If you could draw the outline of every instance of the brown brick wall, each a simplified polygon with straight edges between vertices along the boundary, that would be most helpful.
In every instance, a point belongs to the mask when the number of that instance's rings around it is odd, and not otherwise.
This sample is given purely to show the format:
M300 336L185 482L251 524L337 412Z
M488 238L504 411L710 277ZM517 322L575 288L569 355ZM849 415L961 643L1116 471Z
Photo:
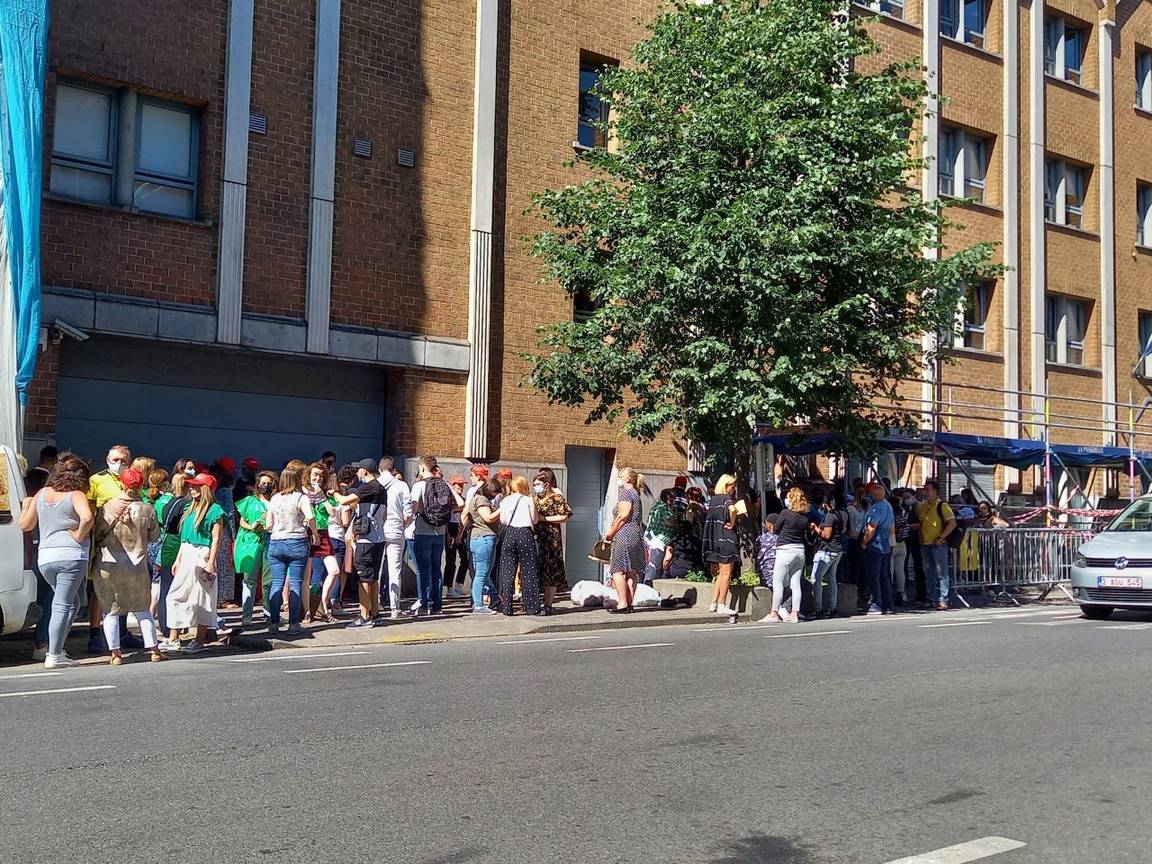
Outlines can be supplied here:
M96 8L81 0L56 0L51 5L45 131L45 192L49 182L56 80L60 77L91 79L112 86L131 85L161 97L200 106L200 160L198 214L203 221L214 221L218 210L221 112L228 3L217 0L189 4L174 0L156 0L147 4L147 14L141 14L141 4L132 0L107 0ZM214 304L217 237L213 226L46 198L42 217L43 279L45 285L96 290L147 298L199 304Z
M306 286L311 162L314 19L315 3L310 0L256 0L253 28L251 109L268 115L268 135L249 135L249 153L243 303L244 310L303 318Z
M29 399L26 418L26 433L33 434L54 434L57 412L57 381L59 369L60 345L49 341L46 349L40 353L37 368L29 390Z

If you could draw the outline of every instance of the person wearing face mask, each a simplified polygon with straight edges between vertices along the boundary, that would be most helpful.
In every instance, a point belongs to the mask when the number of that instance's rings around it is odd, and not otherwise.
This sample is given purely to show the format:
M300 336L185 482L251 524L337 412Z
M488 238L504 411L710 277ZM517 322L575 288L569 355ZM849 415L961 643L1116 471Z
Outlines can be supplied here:
M308 466L305 493L313 510L317 532L317 539L311 550L311 559L307 603L303 620L306 625L315 621L329 622L333 620L328 608L325 591L330 592L339 575L339 567L329 534L329 523L337 504L334 499L330 500L328 493L334 485L334 481L330 482L328 470L324 463L318 462Z
M540 586L543 590L543 603L539 615L553 615L553 604L557 591L569 587L565 568L561 526L569 520L573 511L563 495L556 487L555 473L550 468L541 468L534 478L533 493L537 508L538 518L535 529L538 546L538 570Z
M196 466L193 459L185 457L177 460L174 464L172 472L172 477L183 476L188 480L196 475Z
M239 518L239 528L234 549L235 569L242 578L242 620L244 629L252 625L254 609L255 588L262 575L266 577L263 593L266 598L270 592L271 575L266 563L266 558L270 534L267 528L266 515L269 502L278 482L276 475L271 472L264 471L255 476L255 492L237 502L236 507Z
M91 475L88 493L94 512L103 511L106 518L114 521L120 519L127 509L127 501L122 495L123 489L119 476L132 465L132 453L126 445L116 444L109 449L106 458L106 468ZM107 649L102 628L102 608L91 581L98 557L94 547L90 559L89 580L87 586L89 617L89 632L88 651L92 654L103 654ZM125 648L143 648L143 642L131 635L123 640ZM127 632L126 615L122 622L121 632Z

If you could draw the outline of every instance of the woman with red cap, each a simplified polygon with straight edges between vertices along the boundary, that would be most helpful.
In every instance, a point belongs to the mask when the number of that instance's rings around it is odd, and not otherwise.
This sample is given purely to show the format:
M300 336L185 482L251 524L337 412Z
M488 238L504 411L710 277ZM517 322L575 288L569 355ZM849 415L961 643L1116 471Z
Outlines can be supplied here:
M111 655L110 664L115 666L123 663L121 647L120 616L133 613L138 621L145 647L149 650L153 661L162 661L166 659L157 646L156 624L150 611L151 597L151 583L148 559L148 546L159 538L160 530L155 512L150 503L142 499L141 491L145 479L141 471L131 468L122 472L119 478L123 491L119 497L127 504L118 518L112 518L109 511L112 502L106 503L97 514L96 543L100 557L94 580L94 588L104 610L103 631Z
M191 502L180 523L180 549L174 567L173 582L167 597L167 623L170 629L169 639L160 645L162 650L196 653L204 650L204 642L208 629L216 627L217 609L217 561L226 514L215 501L216 479L210 474L201 472L188 481ZM184 647L179 640L179 630L195 628L195 638Z

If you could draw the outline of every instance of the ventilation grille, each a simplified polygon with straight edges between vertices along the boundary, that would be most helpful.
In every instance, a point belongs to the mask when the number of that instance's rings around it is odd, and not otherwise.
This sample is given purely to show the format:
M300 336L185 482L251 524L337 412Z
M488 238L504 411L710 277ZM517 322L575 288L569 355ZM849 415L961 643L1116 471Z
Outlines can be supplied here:
M414 168L416 161L416 155L414 150L410 148L399 148L397 155L398 164L403 167Z
M263 135L267 134L267 115L260 112L250 112L249 125L250 133Z
M353 143L353 152L355 156L368 159L372 158L373 146L371 140L363 138L354 138Z

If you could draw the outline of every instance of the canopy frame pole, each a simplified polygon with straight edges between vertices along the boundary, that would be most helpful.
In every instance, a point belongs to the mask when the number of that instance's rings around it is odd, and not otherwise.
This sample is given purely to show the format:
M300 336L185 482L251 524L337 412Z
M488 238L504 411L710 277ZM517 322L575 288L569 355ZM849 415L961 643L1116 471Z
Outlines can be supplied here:
M974 491L979 493L982 499L992 502L992 497L980 484L963 463L957 455L941 445L941 449L952 463L954 463L965 477L969 485Z
M1052 485L1052 457L1050 427L1050 385L1047 377L1045 375L1043 404L1044 408L1044 445L1045 449L1044 462L1045 505L1046 511L1046 527L1052 527L1052 508L1053 504L1052 497L1053 492Z

